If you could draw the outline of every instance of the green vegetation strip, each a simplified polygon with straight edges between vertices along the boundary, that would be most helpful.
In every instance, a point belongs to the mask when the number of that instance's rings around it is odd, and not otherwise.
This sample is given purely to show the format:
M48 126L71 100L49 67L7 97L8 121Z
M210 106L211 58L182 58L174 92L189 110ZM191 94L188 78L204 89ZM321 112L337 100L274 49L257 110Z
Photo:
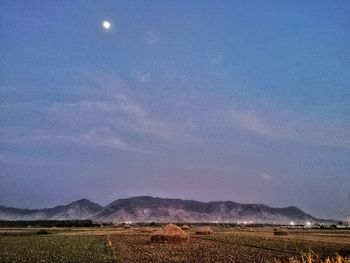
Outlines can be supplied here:
M72 262L79 263L85 262L106 263L116 262L114 255L106 251L105 242L105 236L68 236L46 235L38 235L36 236L22 236L0 237L0 262L4 263L11 262L22 262L31 263L44 262L51 263L55 262L68 263Z

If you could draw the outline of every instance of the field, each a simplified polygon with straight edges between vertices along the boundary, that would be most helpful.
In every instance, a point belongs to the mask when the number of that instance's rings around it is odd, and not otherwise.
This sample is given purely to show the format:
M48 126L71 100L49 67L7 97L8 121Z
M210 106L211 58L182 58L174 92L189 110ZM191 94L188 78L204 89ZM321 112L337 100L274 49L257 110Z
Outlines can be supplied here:
M195 227L186 230L190 235L189 242L173 244L150 243L150 235L158 229L157 227L133 227L129 229L109 227L102 228L57 228L44 229L50 233L44 231L41 236L36 233L40 230L36 228L0 228L0 262L97 262L226 262L289 262L292 257L300 258L301 253L311 251L323 258L338 254L348 258L350 254L350 230L311 230L293 229L288 236L275 236L272 228L227 228L219 227L213 228L215 234L209 235L195 235Z

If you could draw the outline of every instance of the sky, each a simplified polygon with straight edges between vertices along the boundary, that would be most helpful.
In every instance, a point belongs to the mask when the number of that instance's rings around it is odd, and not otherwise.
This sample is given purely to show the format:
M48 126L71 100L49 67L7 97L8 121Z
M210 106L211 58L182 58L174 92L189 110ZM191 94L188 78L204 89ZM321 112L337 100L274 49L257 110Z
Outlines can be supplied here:
M119 198L143 195L211 201L228 200L245 203L260 203L280 207L294 205L317 217L344 219L350 204L350 2L333 0L287 1L82 1L17 1L2 0L0 7L0 205L33 208L50 207L86 198L104 205ZM109 30L101 26L104 20L111 22Z

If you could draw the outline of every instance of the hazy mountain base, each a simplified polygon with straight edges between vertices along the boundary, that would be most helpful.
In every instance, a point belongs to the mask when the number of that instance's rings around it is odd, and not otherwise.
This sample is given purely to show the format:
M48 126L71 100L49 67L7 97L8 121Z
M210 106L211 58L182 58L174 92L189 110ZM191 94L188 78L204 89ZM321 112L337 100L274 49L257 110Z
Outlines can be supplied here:
M212 222L216 223L239 222L247 222L277 224L288 224L292 221L296 224L305 224L306 221L315 222L323 221L304 212L296 207L274 208L260 204L241 204L229 201L203 202L188 200L157 198L145 196L117 200L104 207L85 199L79 200L65 206L59 206L47 209L39 209L35 210L0 207L0 220L74 220L91 219L98 222L112 222L116 223L131 222Z
M25 209L11 208L0 206L0 220L82 220L92 218L90 217L103 209L103 207L86 199L82 199L71 203L67 205L63 206L57 206L53 208L41 209L33 209L35 210Z

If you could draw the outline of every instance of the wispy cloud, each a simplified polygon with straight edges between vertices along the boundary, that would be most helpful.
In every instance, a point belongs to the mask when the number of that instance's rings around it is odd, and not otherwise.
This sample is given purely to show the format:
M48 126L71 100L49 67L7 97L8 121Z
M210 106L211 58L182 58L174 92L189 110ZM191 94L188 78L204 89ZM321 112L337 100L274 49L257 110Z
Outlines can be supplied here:
M153 29L149 29L147 30L146 31L144 37L145 42L149 45L154 45L159 42L159 34Z
M146 108L129 97L117 92L109 90L102 90L86 95L84 99L71 102L61 101L63 102L22 103L2 104L0 107L10 113L16 113L16 116L40 114L41 116L45 116L45 122L41 122L37 129L47 129L41 126L53 126L62 133L70 127L75 134L94 129L97 127L108 127L112 128L116 131L123 129L138 134L138 136L151 136L155 138L168 141L181 142L198 143L198 138L192 135L191 128L188 124L181 123L181 124L166 120L147 110ZM20 130L26 127L19 127ZM86 134L85 139L89 138Z
M14 144L33 143L37 143L51 141L61 141L69 143L84 145L92 147L100 147L133 152L148 154L152 153L151 152L132 146L124 141L114 133L111 129L107 127L92 129L86 132L82 133L74 133L76 134L68 133L64 134L46 130L28 129L22 130L18 128L14 129L13 128L1 129L3 136L0 140L0 143Z
M141 82L146 83L151 81L151 74L148 72L146 72L140 71L136 72L136 79Z
M2 154L0 154L0 164L20 165L31 166L50 166L58 163L57 162L50 160L52 161L44 160L40 160L36 158L32 158L27 156L23 157L24 156L9 157ZM62 164L61 162L60 165Z
M216 55L210 58L210 64L215 65L216 65L221 62L222 58L222 55Z
M268 173L262 173L261 176L262 179L266 181L271 181L272 180L272 176Z
M240 109L234 109L221 114L220 119L224 121L224 123L232 128L251 135L287 140L323 146L334 147L350 148L350 124L340 123L335 120L315 119L309 116L301 116L294 114L289 114L286 112L276 111L273 113L264 111Z
M106 94L102 93L97 95L98 99L94 100L79 101L72 103L60 103L53 105L50 109L51 111L60 113L64 112L68 113L72 112L76 113L81 112L85 114L93 114L103 120L116 126L122 126L132 131L137 133L150 135L165 140L191 142L199 142L188 130L187 127L171 122L162 119L151 113L144 108L129 97L118 93L110 93Z
M112 148L120 150L135 152L139 153L150 154L151 152L132 146L128 144L119 137L118 137L112 132L110 128L106 127L102 128L93 129L83 134L79 134L78 136L72 137L72 140L82 144L101 147L105 147Z
M291 128L285 123L282 123L277 120L273 120L269 119L261 113L255 111L241 110L234 110L236 111L231 111L227 113L227 120L230 125L235 128L254 134L270 136L277 137L289 138L293 137Z
M208 171L215 172L230 173L234 172L238 169L236 169L232 167L228 167L216 165L192 165L187 167L187 169L191 170L200 171Z

